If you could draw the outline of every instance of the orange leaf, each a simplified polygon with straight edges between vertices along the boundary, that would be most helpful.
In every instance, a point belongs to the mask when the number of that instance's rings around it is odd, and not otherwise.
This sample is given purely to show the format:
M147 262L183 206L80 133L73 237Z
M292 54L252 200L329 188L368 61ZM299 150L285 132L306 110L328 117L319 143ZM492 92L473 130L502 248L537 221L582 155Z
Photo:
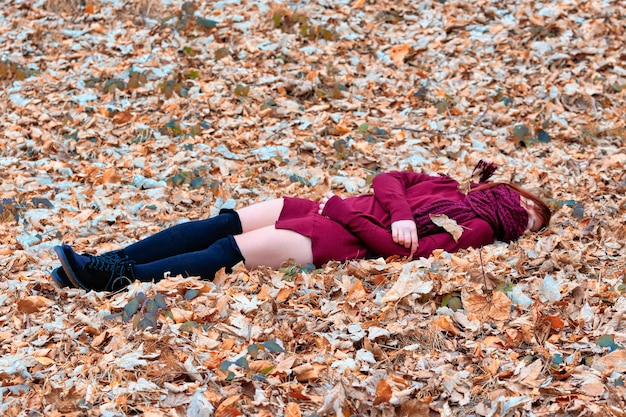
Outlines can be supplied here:
M356 0L352 6L352 8L359 8L363 7L366 1L367 0Z
M102 184L112 183L116 183L120 181L120 177L116 172L115 167L110 167L101 175L97 182L97 183Z
M343 124L339 124L335 126L334 130L334 134L339 136L345 134L350 133L352 130L348 127L343 125Z
M131 120L133 116L131 112L128 110L116 113L113 117L113 121L114 123L119 125L124 124Z
M560 317L556 316L546 316L542 318L542 321L547 322L551 325L550 326L551 330L553 330L557 332L561 331L564 327L564 323L562 319Z
M392 395L392 391L391 387L387 381L382 378L377 385L376 392L376 397L373 404L375 406L382 403L386 403L390 400Z
M22 313L29 314L36 312L45 307L53 303L53 301L46 298L42 296L29 296L24 298L17 301L17 310Z
M454 336L460 334L460 331L449 316L440 316L435 322L438 326L444 330L451 332Z
M391 47L391 57L395 65L399 67L404 64L404 60L409 53L410 52L410 48L409 44L402 44L404 45L399 45Z
M291 293L293 292L294 288L285 286L286 287L281 288L278 293L276 297L276 301L279 302L283 302L288 299Z
M310 364L308 363L293 368L297 380L301 382L306 382L311 381L318 380L322 371L326 369L326 366L318 363L314 363Z
M285 412L285 416L288 417L301 417L302 415L298 404L293 402L291 402L286 405Z
M357 280L349 291L347 295L347 299L346 301L352 305L358 301L363 301L367 295L362 283L361 280Z
M231 407L219 407L215 414L215 417L237 417L242 416L242 414L238 409Z
M305 387L300 384L296 384L294 385L289 387L288 396L290 398L297 399L295 400L300 400L309 401L311 398L307 395L302 392L305 388Z
M87 14L94 14L95 12L95 7L93 3L87 3L84 9L84 13Z
M264 284L257 295L257 299L263 301L269 300L271 298L270 295L270 287L266 284Z

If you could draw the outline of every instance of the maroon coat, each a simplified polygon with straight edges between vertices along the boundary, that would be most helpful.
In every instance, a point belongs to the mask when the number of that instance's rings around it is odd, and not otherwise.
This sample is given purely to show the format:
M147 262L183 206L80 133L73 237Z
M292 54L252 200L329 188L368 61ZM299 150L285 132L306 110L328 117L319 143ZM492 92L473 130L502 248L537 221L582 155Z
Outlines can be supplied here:
M311 238L314 264L321 265L330 260L340 261L370 257L398 255L409 256L411 250L393 242L391 231L391 223L401 220L413 220L413 213L421 207L442 199L457 201L462 201L466 196L458 190L458 182L447 176L438 177L409 172L392 172L377 175L372 182L374 194L346 198L334 197L328 201L322 215L317 214L319 203L303 199L284 197L285 204L275 228L292 230ZM419 247L414 257L427 257L436 249L441 249L451 252L471 247L477 248L494 241L494 232L487 222L478 218L460 224L465 229L459 241L455 242L450 233L444 232L419 237Z

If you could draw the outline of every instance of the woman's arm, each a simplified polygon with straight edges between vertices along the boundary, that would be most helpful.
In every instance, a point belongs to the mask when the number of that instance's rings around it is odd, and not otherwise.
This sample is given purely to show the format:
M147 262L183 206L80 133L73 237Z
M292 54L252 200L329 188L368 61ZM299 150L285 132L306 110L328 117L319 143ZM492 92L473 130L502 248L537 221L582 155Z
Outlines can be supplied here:
M374 217L351 209L340 197L334 196L325 202L322 208L322 214L339 223L360 239L375 255L387 257L393 255L427 257L436 249L442 249L448 252L453 252L471 247L477 248L494 241L493 231L488 223L480 219L473 219L465 224L465 230L457 243L448 232L444 232L424 237L419 240L419 245L416 252L412 252L412 248L408 248L394 242L391 232L378 223Z
M340 196L333 196L329 198L324 198L320 204L320 213L330 219L339 223L356 236L368 247L370 251L379 256L387 257L392 255L407 256L411 256L413 248L408 248L394 242L391 232L380 224L375 217L355 210L348 206Z
M412 220L413 217L411 209L405 197L405 190L410 187L433 178L426 174L416 173L404 171L395 171L377 175L373 180L372 185L374 192L374 196L384 209L391 215L391 223L402 220Z

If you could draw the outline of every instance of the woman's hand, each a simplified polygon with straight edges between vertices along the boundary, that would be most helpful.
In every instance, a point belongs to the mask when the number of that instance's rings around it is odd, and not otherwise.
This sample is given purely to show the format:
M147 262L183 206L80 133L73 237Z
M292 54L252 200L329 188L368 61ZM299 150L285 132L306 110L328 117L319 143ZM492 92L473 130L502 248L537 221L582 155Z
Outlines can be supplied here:
M394 242L403 246L411 249L411 254L415 254L418 248L418 239L417 228L414 220L401 220L391 223L392 237Z
M320 199L318 214L322 215L323 213L324 208L329 199L335 196L335 194L329 191L330 192L325 193L325 194L321 200Z

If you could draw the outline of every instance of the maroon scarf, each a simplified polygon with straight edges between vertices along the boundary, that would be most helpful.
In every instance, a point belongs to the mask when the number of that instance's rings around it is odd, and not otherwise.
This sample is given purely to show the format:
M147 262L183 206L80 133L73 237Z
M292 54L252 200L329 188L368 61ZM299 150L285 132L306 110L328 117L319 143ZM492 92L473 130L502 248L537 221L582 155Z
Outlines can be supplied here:
M470 191L462 202L447 200L442 200L434 202L418 210L414 215L419 235L424 236L443 232L442 228L434 224L430 218L430 214L443 214L461 224L477 217L488 222L494 232L496 239L507 242L514 240L521 236L527 228L528 222L528 212L521 206L519 194L505 184L498 184L497 186L475 191ZM481 160L475 169L480 171L480 182L484 182L493 174L495 165L486 163Z

